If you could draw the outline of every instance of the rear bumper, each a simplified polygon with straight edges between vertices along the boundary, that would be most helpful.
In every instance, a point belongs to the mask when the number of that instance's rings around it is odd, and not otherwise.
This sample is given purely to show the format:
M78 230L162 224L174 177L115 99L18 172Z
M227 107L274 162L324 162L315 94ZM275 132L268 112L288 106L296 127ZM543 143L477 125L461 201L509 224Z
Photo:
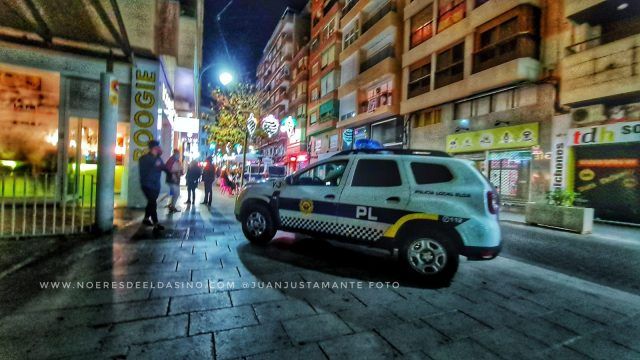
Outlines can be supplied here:
M493 259L498 256L502 248L502 244L494 247L486 247L466 246L462 249L461 254L466 257L470 260L489 260Z

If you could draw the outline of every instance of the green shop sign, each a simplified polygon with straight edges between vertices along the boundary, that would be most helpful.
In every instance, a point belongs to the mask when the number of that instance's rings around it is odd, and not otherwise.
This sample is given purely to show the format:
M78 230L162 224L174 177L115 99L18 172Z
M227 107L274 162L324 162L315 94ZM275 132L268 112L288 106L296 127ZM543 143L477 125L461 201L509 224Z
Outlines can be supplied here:
M538 144L539 138L539 123L527 123L527 124L489 129L477 131L454 134L447 136L446 151L450 153L459 153L522 147L529 147Z

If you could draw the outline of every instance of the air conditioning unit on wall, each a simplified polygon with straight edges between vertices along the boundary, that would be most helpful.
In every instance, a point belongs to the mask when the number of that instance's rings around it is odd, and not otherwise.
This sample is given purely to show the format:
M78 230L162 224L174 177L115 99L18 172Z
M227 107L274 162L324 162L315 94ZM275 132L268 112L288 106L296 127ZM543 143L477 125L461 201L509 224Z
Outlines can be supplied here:
M575 124L584 125L596 122L600 122L607 119L605 107L603 104L598 104L585 107L577 108L571 110L571 116L572 120Z

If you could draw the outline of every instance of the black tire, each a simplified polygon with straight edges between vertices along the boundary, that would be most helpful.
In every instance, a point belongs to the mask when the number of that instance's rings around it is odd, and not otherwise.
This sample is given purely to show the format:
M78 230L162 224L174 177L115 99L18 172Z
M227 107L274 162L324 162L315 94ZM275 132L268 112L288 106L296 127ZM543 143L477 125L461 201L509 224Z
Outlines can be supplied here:
M272 240L276 232L273 218L269 210L265 205L259 204L252 204L242 211L241 216L242 229L245 236L251 243L262 245L266 244ZM263 220L264 222L264 228L261 232L255 225Z
M408 236L403 242L402 246L398 255L400 262L405 271L413 278L421 282L440 285L445 285L450 283L457 271L459 264L459 252L455 244L453 239L448 238L444 233L436 232L425 234L416 234ZM422 272L418 268L423 268Z

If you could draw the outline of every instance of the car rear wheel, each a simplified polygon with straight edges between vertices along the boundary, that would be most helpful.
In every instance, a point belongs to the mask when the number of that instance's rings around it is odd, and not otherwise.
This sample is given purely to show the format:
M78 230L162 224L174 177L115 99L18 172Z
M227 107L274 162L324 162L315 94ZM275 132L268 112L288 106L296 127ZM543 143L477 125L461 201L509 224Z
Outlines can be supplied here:
M248 240L253 243L263 245L271 241L276 231L271 213L269 211L264 205L257 204L242 212L241 220L243 233Z
M426 234L411 237L405 240L399 256L400 260L404 267L412 276L424 281L431 283L449 283L457 271L459 263L459 253L452 241L448 240L444 234Z

